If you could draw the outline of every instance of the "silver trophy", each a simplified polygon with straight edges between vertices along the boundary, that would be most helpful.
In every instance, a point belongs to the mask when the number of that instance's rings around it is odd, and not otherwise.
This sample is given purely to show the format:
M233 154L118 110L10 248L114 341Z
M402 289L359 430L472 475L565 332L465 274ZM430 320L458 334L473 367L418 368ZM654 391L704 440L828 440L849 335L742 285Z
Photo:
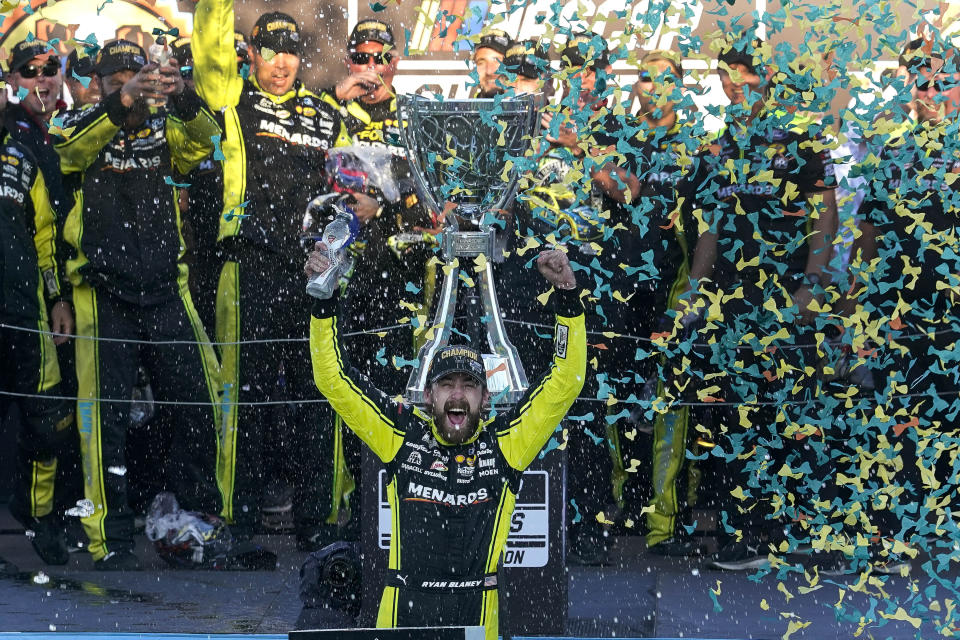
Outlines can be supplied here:
M406 400L421 405L431 362L436 352L450 342L458 306L458 293L461 269L474 270L477 256L484 256L477 281L482 308L465 311L485 335L487 349L474 345L483 354L488 376L488 389L498 403L517 403L529 385L515 348L508 338L504 328L493 279L492 264L503 259L497 244L496 212L506 209L515 194L519 177L516 167L528 147L540 121L534 95L500 99L435 100L418 95L400 95L398 101L403 141L419 197L437 216L445 214L441 245L446 264L442 291L426 343L422 346L407 385ZM455 208L449 210L446 203L455 203Z

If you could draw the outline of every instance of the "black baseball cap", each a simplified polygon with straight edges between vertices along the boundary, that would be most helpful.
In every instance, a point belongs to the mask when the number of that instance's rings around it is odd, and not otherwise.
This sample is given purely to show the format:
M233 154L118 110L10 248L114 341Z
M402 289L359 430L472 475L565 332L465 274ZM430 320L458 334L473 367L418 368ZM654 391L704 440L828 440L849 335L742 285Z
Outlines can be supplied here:
M31 41L24 40L17 43L13 48L8 63L10 73L18 71L36 57L43 55L49 51L52 51L45 42L35 39Z
M606 67L609 63L608 43L600 36L591 32L582 32L571 35L561 52L561 65L568 67L590 67L594 69Z
M347 45L348 50L352 51L360 44L367 42L376 42L388 47L395 47L395 40L391 27L384 22L379 20L369 19L358 22L351 32Z
M504 31L496 29L488 29L480 37L475 47L475 51L484 48L490 48L500 53L501 55L506 56L508 51L514 44L511 38Z
M513 45L505 54L504 65L508 70L521 76L532 79L536 79L549 74L550 62L546 50L542 43L535 39L530 39Z
M762 75L764 65L761 48L763 42L758 38L754 38L750 40L725 43L719 52L717 60L728 65L741 64L747 67L751 73L758 75Z
M147 56L143 48L133 42L126 40L115 40L105 44L97 54L95 65L97 74L101 76L108 76L119 71L126 70L138 71L146 64Z
M96 68L94 58L88 54L85 50L82 51L74 49L70 53L67 59L66 72L66 76L70 78L75 77L89 77L95 74Z
M260 16L253 27L250 40L251 44L259 49L269 49L278 53L288 53L300 56L303 52L303 45L298 25L292 17L282 12L270 12Z
M486 386L486 372L482 357L478 351L466 345L449 345L442 348L434 355L427 383L431 385L447 375L454 373L462 373L474 377L481 385Z
M191 43L189 39L180 39L171 44L171 56L176 59L179 65L184 66L193 66L193 57Z

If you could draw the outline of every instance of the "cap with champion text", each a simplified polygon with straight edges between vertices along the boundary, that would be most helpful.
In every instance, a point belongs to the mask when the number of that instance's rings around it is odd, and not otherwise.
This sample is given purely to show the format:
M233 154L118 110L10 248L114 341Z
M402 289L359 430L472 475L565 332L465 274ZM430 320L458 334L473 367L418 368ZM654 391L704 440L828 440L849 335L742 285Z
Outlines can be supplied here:
M582 67L603 68L609 64L608 44L601 36L588 32L584 32L571 35L561 52L561 62L563 66L572 67Z
M108 76L114 73L125 70L139 71L146 63L147 59L146 53L142 47L135 43L127 40L115 40L105 44L97 54L95 65L97 74L101 76Z
M303 55L303 44L298 25L292 17L282 12L270 12L260 16L256 22L251 32L250 43L259 49L268 49L278 53L288 53L298 55Z
M374 42L379 43L387 47L395 47L395 40L391 27L384 22L370 19L358 22L351 32L347 45L348 50L353 50L359 45L366 42Z
M94 58L88 54L85 50L78 50L74 49L70 53L67 60L66 71L66 76L71 78L75 76L78 77L91 77L96 71Z
M674 71L682 75L683 71L681 56L676 52L669 50L659 49L650 51L643 56L640 61L641 65L647 64L659 61L664 61L670 64L674 69Z
M454 373L462 373L472 376L483 385L486 385L486 373L482 358L479 352L469 346L461 345L449 345L440 349L435 355L432 361L428 383L432 385L445 376Z
M717 57L718 62L724 63L729 66L735 64L745 65L750 73L762 75L765 66L764 55L762 51L763 41L758 38L747 40L742 40L724 43Z
M30 41L24 40L17 43L13 48L8 63L10 73L18 71L36 57L41 56L49 52L55 53L45 42L35 39Z
M550 68L550 61L543 43L535 39L530 39L515 44L507 50L504 60L504 65L509 71L530 79L536 79L549 74Z
M506 56L508 51L514 44L511 38L504 31L496 29L487 29L480 37L476 44L475 49L487 48L492 49L498 52L502 55Z

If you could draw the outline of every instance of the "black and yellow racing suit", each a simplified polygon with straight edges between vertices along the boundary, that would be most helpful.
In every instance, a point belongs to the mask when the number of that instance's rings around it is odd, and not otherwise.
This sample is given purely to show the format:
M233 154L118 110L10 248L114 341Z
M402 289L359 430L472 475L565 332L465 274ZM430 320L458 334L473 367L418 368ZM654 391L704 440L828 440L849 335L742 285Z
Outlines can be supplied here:
M148 370L157 399L182 402L170 408L171 446L163 471L186 509L217 513L222 503L215 476L216 428L219 417L219 365L196 313L188 287L176 181L213 150L212 139L221 131L194 91L187 89L163 108L153 108L141 124L126 126L130 110L122 104L120 90L112 93L95 106L63 115L63 138L56 144L64 174L80 174L82 186L66 223L65 236L77 253L67 264L76 314L78 399L77 411L82 453L85 496L94 504L94 512L83 519L94 560L133 548L134 515L128 505L127 463L125 449L130 399L140 364Z
M348 364L340 346L335 300L316 302L310 328L313 369L317 386L343 420L387 466L392 528L387 578L377 621L378 627L412 626L485 625L488 640L498 638L497 575L523 470L531 464L580 392L586 372L586 340L583 309L576 290L552 293L557 317L553 365L514 408L482 423L475 436L461 446L444 443L429 415L420 409L394 401Z
M58 456L73 423L72 407L67 401L42 396L61 396L60 372L47 314L47 302L59 301L61 294L60 270L55 255L56 232L54 212L47 195L44 179L34 155L22 144L9 139L0 149L0 298L0 323L9 326L0 328L0 357L4 363L0 377L0 390L17 395L0 397L0 416L5 415L10 404L18 404L21 415L22 430L18 437L16 483L10 505L12 514L29 529L34 520L50 515L54 506L54 483Z
M329 408L320 403L296 405L296 401L314 396L305 331L309 302L301 272L304 255L300 239L305 208L314 197L328 191L324 167L327 148L351 144L339 112L296 80L290 91L278 97L258 87L255 77L245 78L237 73L234 33L235 12L233 0L200 0L196 7L193 46L196 89L210 109L223 117L224 133L221 143L223 175L223 208L219 222L219 246L223 262L217 289L216 332L221 348L224 389L224 419L220 434L219 476L226 498L223 515L236 525L234 534L247 537L260 518L260 496L264 483L264 451L272 440L298 443L289 450L295 474L294 512L298 538L310 538L330 513L332 486L318 475L323 460L332 460L332 442L326 442L327 432L317 427L330 419ZM293 412L283 424L293 433L277 434L275 407L259 404L280 399L293 401Z

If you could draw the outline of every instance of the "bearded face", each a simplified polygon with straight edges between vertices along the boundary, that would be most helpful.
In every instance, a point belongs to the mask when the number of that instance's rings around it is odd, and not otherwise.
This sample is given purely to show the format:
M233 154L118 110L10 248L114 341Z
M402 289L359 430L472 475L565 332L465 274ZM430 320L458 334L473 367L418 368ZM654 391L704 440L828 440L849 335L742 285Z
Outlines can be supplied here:
M436 381L429 389L427 399L440 437L449 444L461 444L469 440L476 432L480 423L482 408L487 399L488 393L485 385L471 375L460 373L451 373Z

